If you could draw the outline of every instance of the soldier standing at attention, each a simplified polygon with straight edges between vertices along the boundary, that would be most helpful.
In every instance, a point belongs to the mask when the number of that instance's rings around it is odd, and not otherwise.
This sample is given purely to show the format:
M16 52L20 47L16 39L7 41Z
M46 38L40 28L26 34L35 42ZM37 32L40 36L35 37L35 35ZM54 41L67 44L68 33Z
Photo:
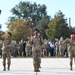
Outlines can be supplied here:
M64 46L63 41L64 43L63 37L60 37L59 43L59 47L60 57L63 57L64 55Z
M34 30L34 35L31 39L30 43L32 46L32 50L33 60L34 72L40 72L39 67L40 69L41 59L41 53L42 49L43 39L40 35L40 31L37 29Z
M31 56L32 50L32 48L29 42L29 41L28 39L26 46L26 57Z
M73 57L75 61L75 35L73 33L70 37L70 39L67 38L64 42L65 43L69 44L69 52L70 64L70 70L72 70L73 61Z
M57 39L55 39L56 42L55 43L56 53L56 57L59 57L59 40Z
M11 42L11 34L12 33L8 32L4 41L3 42L2 52L3 64L4 69L2 70L6 71L6 57L7 59L7 65L8 65L7 69L10 70L11 58L11 51L10 53L11 49L10 51L11 46L10 48L11 44L10 46Z

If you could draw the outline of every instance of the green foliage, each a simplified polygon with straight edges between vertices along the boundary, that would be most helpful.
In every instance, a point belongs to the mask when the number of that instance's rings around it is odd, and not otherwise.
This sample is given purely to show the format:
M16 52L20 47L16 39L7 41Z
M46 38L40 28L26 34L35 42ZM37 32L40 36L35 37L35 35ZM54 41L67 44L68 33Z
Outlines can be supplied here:
M30 29L27 25L27 24L26 20L25 22L22 20L18 19L13 22L10 22L8 26L8 30L9 28L8 32L9 30L12 34L12 39L16 40L20 40L23 39L21 38L26 39L27 35L31 35L32 33L31 27Z
M29 1L23 2L21 1L20 3L11 9L12 16L10 17L8 23L7 22L8 26L8 31L12 32L12 39L19 40L23 39L21 38L26 39L27 35L32 35L33 29L38 28L40 31L43 37L43 38L47 39L47 38L49 39L60 38L61 36L65 38L68 37L70 36L68 35L70 35L72 31L74 32L74 30L71 29L73 28L69 28L67 23L67 19L65 19L65 16L60 10L55 14L53 19L51 19L51 17L47 15L47 10L46 12L47 7L43 4L44 5L36 4L35 2L33 3L27 2Z
M34 2L35 3L25 2L21 2L13 8L12 7L11 11L13 14L15 16L19 18L25 18L23 19L30 17L34 23L35 22L41 20L41 18L47 16L46 10L46 6L44 5L42 5L38 4L38 5Z
M47 14L46 10L46 6L43 4L44 5L37 4L34 2L35 3L25 2L21 2L13 8L12 7L11 11L13 15L9 18L8 27L8 31L11 31L13 35L12 38L15 39L19 40L20 39L23 37L24 38L26 38L26 35L30 34L32 34L31 28L32 30L36 28L40 29L40 31L44 33L41 34L44 36L46 36L44 30L46 27L47 29L47 25L48 23L50 18L49 17ZM30 31L26 30L30 28ZM24 27L22 26L26 26L29 28ZM24 24L25 21L26 24ZM27 20L27 24L26 22ZM30 32L31 30L31 33Z
M48 17L44 17L38 22L37 23L36 28L38 28L39 29L41 34L44 39L47 39L47 37L45 33L45 29L48 28L48 24L50 21L49 15Z
M60 10L57 14L55 14L54 18L48 25L48 29L45 30L46 34L48 38L49 39L58 38L62 37L61 36L65 38L69 36L70 34L69 28L67 23L67 19L65 19L63 14Z

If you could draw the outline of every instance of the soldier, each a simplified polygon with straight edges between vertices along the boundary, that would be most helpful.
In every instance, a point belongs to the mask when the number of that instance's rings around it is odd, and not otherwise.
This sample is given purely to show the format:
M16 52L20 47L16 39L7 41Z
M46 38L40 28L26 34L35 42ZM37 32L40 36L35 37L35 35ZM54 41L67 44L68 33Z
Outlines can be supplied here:
M2 53L3 61L3 65L4 69L2 70L6 71L6 57L7 59L7 65L8 65L7 69L10 70L11 58L11 51L10 53L11 49L10 51L11 43L11 34L12 33L8 32L6 38L3 42Z
M14 39L14 57L17 57L18 55L18 45L16 41Z
M43 44L44 48L43 46L44 50L43 48L44 52L44 55L48 57L49 55L49 50L50 46L48 42L48 40L44 40L44 46Z
M70 37L70 39L67 38L67 39L63 42L69 44L69 51L70 63L70 70L72 70L73 61L73 57L75 61L75 35L73 33Z
M40 72L39 67L40 69L41 59L41 52L43 41L42 36L41 38L40 33L38 29L35 29L34 31L34 35L31 40L30 43L32 46L32 48L33 60L34 72Z
M29 41L28 39L26 46L26 57L31 56L32 50L32 48L29 42Z
M18 48L18 52L19 56L22 56L22 45L21 41L19 41Z
M57 39L55 39L56 42L55 43L56 53L56 57L59 57L59 40Z
M2 58L2 48L1 50L2 46L2 40L0 40L0 54Z
M23 55L25 58L26 54L26 41L24 41L23 44Z
M60 37L59 44L59 48L60 56L63 57L64 55L64 45L63 41L64 43L63 37Z
M14 57L14 41L12 39L11 44L11 56Z

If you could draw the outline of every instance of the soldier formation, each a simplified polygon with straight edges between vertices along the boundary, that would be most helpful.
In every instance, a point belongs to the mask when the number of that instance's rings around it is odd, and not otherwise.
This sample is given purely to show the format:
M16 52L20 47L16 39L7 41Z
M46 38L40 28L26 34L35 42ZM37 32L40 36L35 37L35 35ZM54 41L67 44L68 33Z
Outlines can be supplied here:
M11 40L11 34L12 33L8 32L6 38L4 40L0 40L0 54L3 59L3 70L6 71L6 59L7 59L7 63L8 67L7 69L10 70L11 58L12 57L32 57L33 59L34 72L40 72L39 68L41 68L41 57L69 57L70 59L70 70L74 69L72 68L73 62L73 57L75 60L75 35L73 34L72 33L71 38L68 39L68 38L64 40L63 37L60 37L60 39L55 38L55 40L47 40L42 38L39 30L37 29L34 30L34 35L32 36L28 35L30 36L27 36L27 40L25 41L22 40L17 43L15 40Z

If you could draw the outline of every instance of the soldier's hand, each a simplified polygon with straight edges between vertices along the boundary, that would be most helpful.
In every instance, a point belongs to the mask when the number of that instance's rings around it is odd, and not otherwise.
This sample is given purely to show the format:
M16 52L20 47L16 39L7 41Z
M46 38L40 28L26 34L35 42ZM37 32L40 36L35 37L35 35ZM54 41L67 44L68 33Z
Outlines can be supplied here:
M68 40L68 38L65 39Z

